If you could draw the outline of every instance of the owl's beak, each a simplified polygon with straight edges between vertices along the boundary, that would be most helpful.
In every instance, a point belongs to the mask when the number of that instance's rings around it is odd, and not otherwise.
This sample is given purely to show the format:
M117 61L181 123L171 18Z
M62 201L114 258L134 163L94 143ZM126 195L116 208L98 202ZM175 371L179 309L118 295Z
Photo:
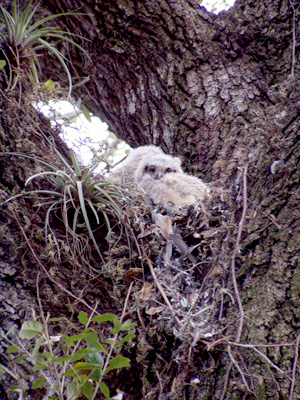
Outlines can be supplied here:
M155 180L159 180L163 177L163 173L160 171L158 171L155 176Z

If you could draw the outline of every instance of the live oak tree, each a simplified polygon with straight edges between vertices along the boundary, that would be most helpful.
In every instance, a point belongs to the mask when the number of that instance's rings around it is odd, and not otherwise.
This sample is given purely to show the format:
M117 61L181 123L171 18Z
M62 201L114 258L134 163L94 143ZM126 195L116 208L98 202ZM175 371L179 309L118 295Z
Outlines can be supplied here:
M183 365L176 358L176 348L179 342L172 337L167 338L163 348L158 345L145 359L130 370L131 390L125 378L117 377L129 399L151 398L206 399L297 399L300 393L298 350L299 345L300 297L299 253L300 249L299 174L300 83L299 74L299 3L294 0L238 1L229 11L214 16L193 0L117 1L63 1L41 2L45 12L57 13L77 10L81 15L61 18L59 22L61 27L89 40L79 40L82 47L89 53L90 59L71 46L66 49L74 82L73 96L80 99L88 109L108 124L110 129L133 147L154 143L168 153L181 157L185 171L212 183L222 193L226 193L226 205L230 211L232 228L226 260L220 258L219 263L227 266L225 277L227 290L234 301L226 321L232 328L214 342L198 341L189 364ZM1 271L3 278L1 291L3 328L6 332L14 321L23 321L35 296L35 280L39 269L33 257L20 243L24 240L11 215L1 210ZM45 152L43 140L29 138L31 118L61 147L60 139L40 116L12 111L8 93L1 91L1 150L35 151L39 156ZM34 167L12 157L1 160L1 190L13 192L17 186L23 189L27 169ZM43 276L44 298L52 297L50 313L62 311L62 295L55 284ZM50 55L41 60L43 76L64 84L64 72ZM62 283L67 280L66 272L54 271ZM30 221L24 218L19 223L30 231ZM102 309L106 311L110 304L102 304ZM156 361L161 356L160 369ZM114 290L107 284L106 291ZM164 369L164 360L170 366ZM19 125L16 133L16 118Z

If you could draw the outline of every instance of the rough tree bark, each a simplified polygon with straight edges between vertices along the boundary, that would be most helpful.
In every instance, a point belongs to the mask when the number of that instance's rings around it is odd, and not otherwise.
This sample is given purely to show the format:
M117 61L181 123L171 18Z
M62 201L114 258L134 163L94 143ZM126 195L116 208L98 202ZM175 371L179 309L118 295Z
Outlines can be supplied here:
M172 363L164 385L158 373L148 372L153 382L163 388L159 398L228 399L293 399L300 397L298 356L300 308L299 241L299 130L300 126L299 31L299 3L293 0L237 1L233 8L216 16L209 13L195 1L156 0L147 2L126 0L108 1L63 1L43 1L43 6L53 13L76 10L87 14L62 20L67 29L91 40L80 44L90 53L92 62L69 48L76 84L88 77L87 83L74 89L74 95L80 97L86 106L108 124L111 130L134 147L147 144L159 145L167 152L182 157L184 169L222 188L233 210L231 224L242 228L240 244L233 239L226 260L219 260L224 266L227 262L228 286L234 296L230 266L234 265L245 317L240 342L255 345L256 349L232 345L232 353L239 364L228 370L227 340L208 348L202 344L194 350L193 365L176 369ZM3 266L7 296L16 281L20 288L12 307L12 317L8 317L9 307L3 307L7 330L13 318L22 320L20 301L24 289L19 267L5 260ZM14 177L2 176L2 186L13 188L14 180L22 186L22 179L15 173ZM43 71L50 77L56 76L49 57ZM143 398L139 383L128 397L133 399ZM8 225L3 222L2 243L5 255ZM181 392L174 393L171 388L183 379ZM239 321L238 312L227 313L228 323L234 317ZM19 256L17 247L12 247L10 260ZM170 339L169 346L175 352L177 342ZM2 129L8 136L7 125L2 118ZM227 370L231 379L227 389L225 384ZM243 378L248 382L251 393L246 391ZM8 145L3 134L3 149ZM231 329L231 340L235 339L235 332ZM149 371L153 361L147 359ZM31 288L25 297L30 300ZM196 376L200 383L191 383ZM247 195L242 192L247 183ZM246 213L242 226L243 209ZM235 304L232 309L241 311Z
M148 3L124 1L108 2L102 1L94 6L93 2L82 4L80 9L89 15L77 21L68 21L70 30L86 37L92 41L86 45L92 57L92 64L81 57L74 58L75 69L81 78L90 77L89 94L81 96L94 113L106 121L115 133L134 147L143 144L153 143L172 153L183 156L188 170L197 170L210 177L219 177L224 171L223 161L242 165L252 157L256 160L263 149L266 154L266 145L282 125L287 125L287 117L279 107L280 100L285 98L285 93L297 86L290 80L292 68L297 79L298 66L293 59L293 48L298 43L293 41L293 9L289 1L249 2L238 3L228 12L224 12L216 16L210 14L195 1L179 2L157 1ZM76 8L78 4L69 0L63 4L53 2L45 4L52 12L65 11Z

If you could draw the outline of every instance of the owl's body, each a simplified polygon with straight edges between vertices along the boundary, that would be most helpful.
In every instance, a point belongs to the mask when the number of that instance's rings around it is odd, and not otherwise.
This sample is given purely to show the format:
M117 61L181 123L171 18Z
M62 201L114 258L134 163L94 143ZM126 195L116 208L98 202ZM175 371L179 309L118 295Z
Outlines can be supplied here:
M180 159L166 154L158 147L154 146L142 146L132 151L126 159L119 165L114 168L109 175L108 180L112 182L120 183L126 185L135 184L145 192L155 203L159 203L168 210L201 201L210 196L210 191L207 185L200 179L183 173Z
M209 188L201 179L182 173L166 173L161 179L157 180L146 174L139 182L138 186L144 190L155 203L159 203L168 210L175 208L178 209L183 206L192 204L203 200L210 197L210 192Z
M132 151L125 160L114 168L112 170L109 175L107 179L111 182L120 183L126 185L135 183L134 175L141 161L145 157L150 160L153 156L160 154L164 154L162 150L156 146L150 145L148 146L142 146L137 148Z

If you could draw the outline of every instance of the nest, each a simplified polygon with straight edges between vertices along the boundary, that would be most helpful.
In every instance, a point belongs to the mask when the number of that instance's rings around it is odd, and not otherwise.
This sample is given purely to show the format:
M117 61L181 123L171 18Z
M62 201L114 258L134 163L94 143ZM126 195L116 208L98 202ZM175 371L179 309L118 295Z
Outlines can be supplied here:
M123 223L131 236L130 243L135 245L130 248L123 238L110 234L109 240L111 244L108 264L104 267L107 274L114 277L115 282L134 281L134 295L128 305L129 314L137 314L142 327L157 334L165 333L179 339L184 347L188 345L194 347L200 339L208 340L223 330L224 296L234 299L227 287L227 273L230 260L230 238L232 214L219 192L215 191L212 198L203 203L188 206L170 216L161 208L155 208L146 196L138 192L131 198L130 207L124 205Z
M216 335L221 335L224 330L228 305L232 303L231 282L228 278L228 271L237 231L237 224L233 222L233 214L236 210L236 203L232 208L225 192L212 188L212 197L203 202L187 206L167 216L165 209L152 203L146 195L131 186L117 201L120 212L120 216L110 215L112 229L107 231L103 223L92 227L96 239L104 259L104 264L99 258L83 226L75 233L65 232L53 229L48 238L47 257L52 266L48 273L55 281L59 279L71 284L70 289L78 300L82 299L93 307L96 299L102 306L102 310L117 313L122 310L130 287L131 295L126 306L127 312L131 319L138 321L143 334L138 336L138 347L142 340L144 333L159 343L165 342L165 336L176 338L181 343L176 349L176 360L186 362L186 355L201 341L207 344L215 342ZM144 354L142 350L137 359L143 359ZM60 303L64 304L65 300L61 297Z

